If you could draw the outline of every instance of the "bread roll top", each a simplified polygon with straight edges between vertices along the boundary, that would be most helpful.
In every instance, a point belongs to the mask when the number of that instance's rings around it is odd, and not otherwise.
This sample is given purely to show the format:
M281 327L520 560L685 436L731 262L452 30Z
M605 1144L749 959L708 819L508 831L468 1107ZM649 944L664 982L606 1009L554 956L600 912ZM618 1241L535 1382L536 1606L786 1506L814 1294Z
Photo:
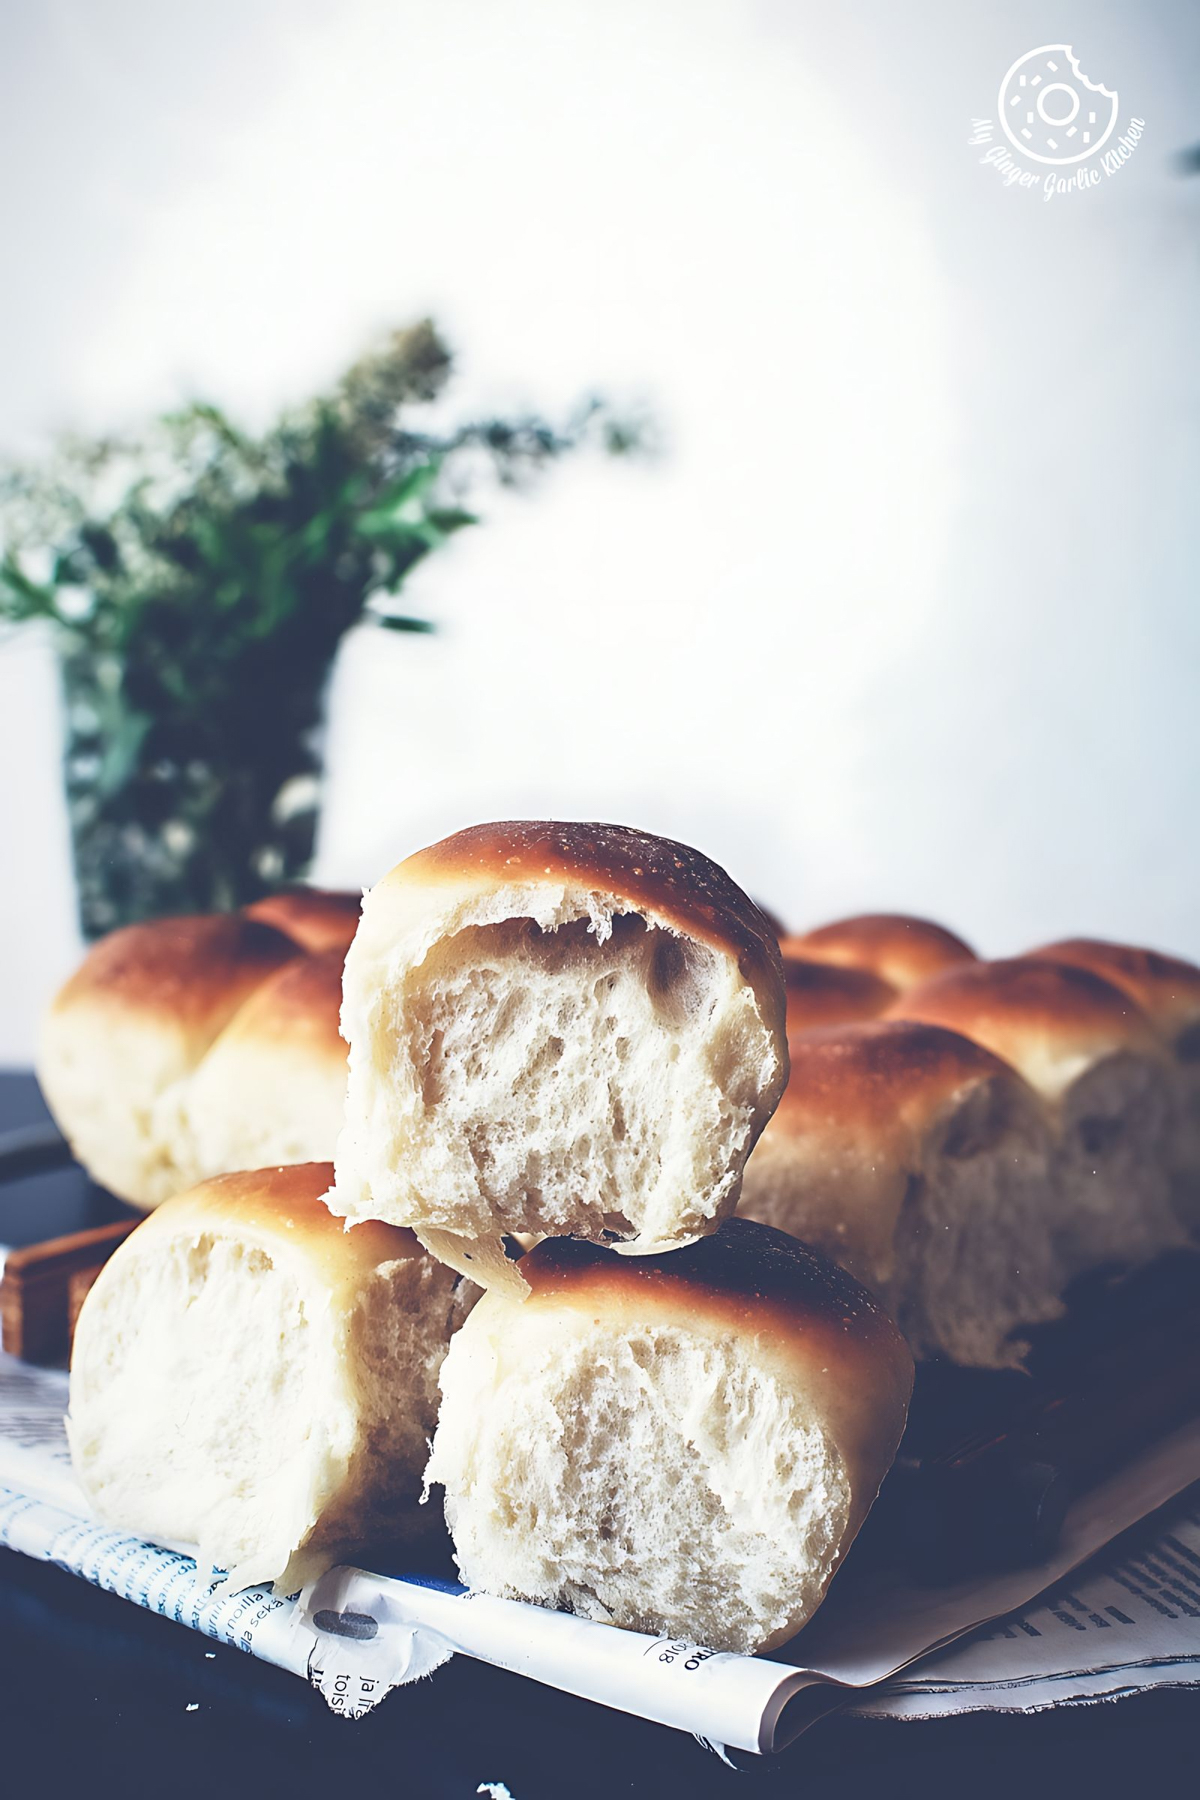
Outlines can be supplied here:
M760 910L718 865L688 846L627 827L595 822L503 821L470 827L408 857L368 893L359 942L411 942L414 947L452 931L452 900L474 921L488 896L503 896L503 916L517 912L521 890L566 889L595 894L608 912L632 912L737 959L744 978L756 988L764 1014L782 1029L780 1004L781 961L777 938Z
M232 1237L245 1247L257 1247L288 1260L301 1259L321 1285L335 1295L340 1289L357 1290L365 1276L381 1266L426 1255L412 1232L372 1220L349 1228L329 1211L324 1198L332 1185L333 1169L330 1163L308 1163L220 1175L166 1201L147 1217L126 1242L130 1252L143 1253L159 1241L214 1233ZM115 1255L103 1271L118 1273L122 1264ZM123 1244L120 1261L127 1260Z
M1200 969L1192 963L1151 950L1088 938L1076 938L1057 941L1028 953L1030 957L1082 969L1107 981L1139 1006L1154 1027L1185 1060L1200 1059Z
M36 1070L48 1103L75 1154L93 1177L133 1205L151 1207L203 1177L223 1170L332 1154L344 1099L346 1050L338 1035L343 949L308 955L293 938L258 918L235 914L158 920L125 928L99 941L53 1001L43 1025Z
M892 1006L889 1015L918 1020L962 1033L1014 1066L1037 1091L1050 1101L1057 1100L1082 1075L1104 1059L1126 1053L1161 1060L1160 1042L1139 1006L1109 982L1088 970L1033 957L967 965L936 976L903 994Z
M162 919L122 928L99 940L56 996L50 1010L50 1025L79 1012L99 1013L114 1021L133 1016L178 1040L182 1054L198 1055L261 982L300 953L292 939L266 923L237 914Z
M361 894L297 887L269 895L245 908L246 916L262 921L285 933L304 949L312 953L339 950L344 957L357 927L361 910Z
M977 1042L944 1028L907 1020L878 1020L810 1032L795 1041L791 1081L750 1165L740 1210L767 1223L809 1234L865 1280L882 1283L891 1277L897 1227L912 1179L925 1169L931 1153L962 1157L990 1147L1008 1127L1021 1121L1035 1135L1041 1126L1039 1101L1016 1072Z
M869 970L805 959L785 953L783 965L787 1002L787 1027L789 1047L800 1034L828 1026L873 1018L883 1013L896 998L897 989Z
M907 988L950 967L975 960L975 954L964 941L945 928L922 918L907 915L880 913L850 917L782 940L784 955L867 970L898 989Z
M261 1048L275 1055L292 1053L307 1060L315 1057L344 1068L348 1048L338 1031L344 955L339 948L295 958L262 981L225 1028L211 1052L214 1058L233 1046Z
M935 1119L966 1090L982 1082L997 1080L1024 1088L1013 1068L978 1042L947 1028L906 1018L888 1018L814 1031L798 1040L792 1062L792 1079L768 1131L796 1136L827 1129L851 1132L867 1154L900 1155L907 1140L926 1132Z

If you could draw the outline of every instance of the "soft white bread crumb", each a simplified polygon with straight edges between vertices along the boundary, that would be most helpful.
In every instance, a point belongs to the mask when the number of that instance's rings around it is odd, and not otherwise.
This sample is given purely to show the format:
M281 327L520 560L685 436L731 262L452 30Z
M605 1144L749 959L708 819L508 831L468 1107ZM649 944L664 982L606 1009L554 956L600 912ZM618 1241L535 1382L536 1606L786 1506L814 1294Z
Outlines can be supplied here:
M789 1639L814 1612L877 1490L900 1438L912 1375L911 1359L891 1323L850 1278L777 1231L736 1220L691 1247L637 1260L576 1242L546 1241L525 1258L528 1298L489 1291L452 1345L442 1371L442 1408L426 1481L442 1484L459 1567L471 1587L574 1610L600 1621L747 1653Z
M75 1337L68 1428L74 1466L84 1492L102 1518L151 1539L196 1545L199 1562L227 1570L233 1587L272 1581L289 1592L368 1541L413 1537L429 1527L416 1502L437 1404L437 1376L448 1338L462 1313L453 1275L422 1251L410 1234L377 1224L345 1232L321 1201L332 1171L326 1164L226 1176L164 1203L113 1255L84 1303Z
M650 1247L708 1232L735 1204L744 1163L786 1080L784 1000L778 948L761 914L720 870L683 846L608 826L518 824L477 827L409 859L369 893L346 967L342 1027L350 1046L349 1092L332 1205L350 1218L375 1217L476 1243L494 1242L505 1232L613 1237Z

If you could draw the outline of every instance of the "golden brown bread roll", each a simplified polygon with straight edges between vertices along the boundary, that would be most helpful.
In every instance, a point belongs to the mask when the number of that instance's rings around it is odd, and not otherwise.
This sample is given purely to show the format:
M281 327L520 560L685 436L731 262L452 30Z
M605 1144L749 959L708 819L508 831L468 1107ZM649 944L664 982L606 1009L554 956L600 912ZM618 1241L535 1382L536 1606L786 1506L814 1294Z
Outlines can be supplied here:
M124 928L99 941L55 998L44 1021L36 1068L48 1105L78 1158L96 1179L133 1205L150 1207L202 1177L234 1167L332 1156L345 1088L345 1048L337 1043L341 947L309 959L295 937L244 913L156 921ZM298 931L309 899L318 919L327 917L329 901L345 914L344 896L287 896L292 928Z
M765 919L723 871L687 846L601 823L510 822L474 827L409 858L369 892L346 964L343 1027L351 1046L346 1122L337 1147L334 1208L350 1218L379 1217L414 1227L431 1247L485 1281L510 1276L498 1242L504 1232L614 1237L646 1248L709 1232L734 1208L744 1162L786 1082L785 1004L779 950Z
M861 1287L826 1259L778 1232L736 1219L692 1246L638 1259L572 1240L545 1240L523 1261L529 1289L524 1301L496 1288L484 1295L451 1346L441 1376L442 1401L427 1481L442 1484L459 1567L471 1587L574 1610L592 1619L727 1650L753 1652L785 1642L810 1618L873 1501L902 1434L913 1375L911 1357L893 1323Z
M781 947L785 955L870 971L897 989L905 989L941 971L975 959L975 953L955 934L929 920L902 914L867 914L841 920L782 940Z
M437 1375L448 1339L464 1311L453 1274L427 1255L409 1233L373 1222L346 1232L322 1202L333 1172L327 1163L223 1176L168 1201L126 1239L107 1263L83 1304L74 1341L68 1426L74 1467L88 1500L104 1520L151 1539L198 1546L198 1560L228 1571L233 1587L274 1580L288 1592L366 1543L425 1535L431 1520L418 1504L428 1442L437 1411Z
M980 1045L940 1027L902 1021L880 1021L814 1031L793 1040L790 1084L747 1167L739 1210L744 1215L781 1228L829 1253L880 1296L920 1356L943 1355L966 1365L1000 1367L1020 1361L1021 1345L1012 1332L1059 1314L1066 1273L1057 1249L1047 1191L1051 1140L1044 1107L1013 1069Z
M1021 958L954 968L904 993L891 1012L962 1032L1014 1066L1046 1102L1055 1138L1048 1202L1059 1225L1060 1246L1070 1265L1079 1272L1105 1263L1134 1264L1182 1241L1184 1233L1171 1196L1171 1167L1178 1128L1177 1099L1166 1049L1139 1006L1125 993L1090 971L1040 958Z

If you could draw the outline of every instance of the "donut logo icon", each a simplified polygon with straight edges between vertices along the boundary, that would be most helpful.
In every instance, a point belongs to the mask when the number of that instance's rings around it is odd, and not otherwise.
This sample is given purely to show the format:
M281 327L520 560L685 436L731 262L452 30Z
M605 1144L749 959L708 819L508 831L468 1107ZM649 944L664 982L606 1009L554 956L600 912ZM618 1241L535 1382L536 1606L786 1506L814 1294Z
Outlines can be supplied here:
M1000 86L998 105L1003 131L1016 149L1031 160L1045 164L1081 163L1101 149L1117 124L1118 93L1084 77L1070 45L1050 45L1029 51L1011 66Z

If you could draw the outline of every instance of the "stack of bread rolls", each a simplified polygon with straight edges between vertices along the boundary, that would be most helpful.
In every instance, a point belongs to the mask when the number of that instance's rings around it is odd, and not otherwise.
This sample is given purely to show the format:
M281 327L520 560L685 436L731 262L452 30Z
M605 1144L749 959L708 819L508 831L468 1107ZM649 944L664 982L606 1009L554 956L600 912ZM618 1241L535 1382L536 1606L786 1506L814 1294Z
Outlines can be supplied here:
M334 1171L313 1164L225 1175L164 1201L107 1264L82 1309L72 1377L71 1439L80 1481L103 1516L157 1538L193 1543L236 1581L298 1582L378 1536L411 1537L421 1479L440 1486L464 1579L494 1593L570 1607L593 1618L750 1652L786 1640L812 1615L872 1502L900 1441L914 1369L905 1342L877 1300L832 1262L774 1229L733 1217L746 1162L787 1082L784 985L776 934L725 873L688 848L617 827L525 823L477 827L408 860L369 893L344 969L342 1019L350 1063ZM216 1115L233 1150L259 1143L289 1080L263 1082L255 1046L303 1058L310 1050L281 1024L278 986L311 973L311 957L282 950L275 926L244 918L156 932L177 954L174 989L162 974L169 948L140 987L99 951L57 1004L49 1035L55 1072L79 1067L107 1006L131 1045L151 1040L137 1076L143 1111L133 1149L143 1204L216 1145ZM211 951L234 932L248 949L240 984ZM73 1119L76 1144L116 1099L95 1094ZM437 1371L441 1388L429 1467L417 1450L433 1427L429 1385ZM202 941L200 978L181 952ZM537 1246L517 1261L514 1238Z
M812 1615L873 1500L902 1432L916 1353L988 1368L1020 1362L1026 1330L1059 1315L1068 1283L1097 1265L1130 1266L1184 1241L1200 1210L1200 971L1150 954L1081 940L990 964L941 926L878 914L783 938L723 871L687 847L614 826L524 822L476 827L407 859L359 902L344 896L290 896L229 918L136 927L100 944L55 1003L43 1045L42 1079L66 1133L95 1174L155 1215L114 1255L85 1306L77 1340L70 1432L81 1481L104 1516L155 1537L191 1542L234 1579L298 1582L376 1538L419 1536L421 1487L441 1486L459 1565L469 1585L623 1625L749 1652L784 1642Z

